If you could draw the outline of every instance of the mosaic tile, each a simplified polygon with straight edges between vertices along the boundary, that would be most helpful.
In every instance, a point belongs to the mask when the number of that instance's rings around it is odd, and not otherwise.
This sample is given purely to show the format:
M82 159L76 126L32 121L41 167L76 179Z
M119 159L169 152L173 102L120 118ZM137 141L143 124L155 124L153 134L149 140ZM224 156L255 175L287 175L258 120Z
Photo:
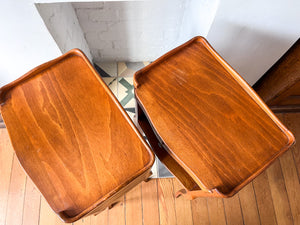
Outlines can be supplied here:
M126 68L123 72L119 74L119 77L133 77L133 76L136 71L132 70L128 68Z
M97 62L95 63L94 64L96 69L101 76L102 77L117 77L118 73L117 72L118 69L117 64L116 62Z
M173 176L165 166L159 159L157 162L158 177L166 177L164 178L169 177L173 177Z
M5 128L5 125L1 115L1 112L0 114L0 128Z
M117 67L118 72L118 76L120 76L127 68L126 63L122 62L118 62Z
M107 77L106 77L102 77L103 80L113 93L117 98L118 94L118 90L117 83L118 85L117 78Z
M117 98L123 107L135 124L136 124L135 109L135 104L133 80L133 76L136 71L140 69L149 64L149 62L129 63L119 62L117 63L107 63L101 64L97 63L95 66L99 73L101 74L102 78ZM151 170L152 172L151 178L174 177L163 164L159 160L155 155L155 161ZM145 140L147 141L147 139L144 135ZM143 136L143 133L144 132L140 131Z
M141 69L145 66L143 62L126 62L126 64L127 68L128 68L132 70L136 71Z
M125 62L119 62L118 65L118 76L121 77L133 77L134 73L149 64L149 62L129 62L123 63Z
M125 110L133 121L134 118L135 112L135 101L134 94L133 77L120 77L122 78L118 78L118 99Z

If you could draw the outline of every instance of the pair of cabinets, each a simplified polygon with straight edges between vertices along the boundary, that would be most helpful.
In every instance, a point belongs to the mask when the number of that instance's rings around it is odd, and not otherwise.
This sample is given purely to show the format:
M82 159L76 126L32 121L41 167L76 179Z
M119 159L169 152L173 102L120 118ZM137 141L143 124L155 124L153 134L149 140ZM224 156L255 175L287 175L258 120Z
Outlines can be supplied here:
M12 144L20 163L56 213L66 222L73 222L84 216L97 213L113 204L122 195L140 182L148 178L154 159L153 151L186 188L178 191L177 196L184 195L190 199L203 196L222 197L231 197L253 179L293 144L294 138L253 90L213 49L203 37L196 37L168 53L136 73L134 78L135 94L137 102L137 121L152 147L150 148L124 110L81 51L73 50L58 58L34 69L15 81L0 89L1 112L10 136Z

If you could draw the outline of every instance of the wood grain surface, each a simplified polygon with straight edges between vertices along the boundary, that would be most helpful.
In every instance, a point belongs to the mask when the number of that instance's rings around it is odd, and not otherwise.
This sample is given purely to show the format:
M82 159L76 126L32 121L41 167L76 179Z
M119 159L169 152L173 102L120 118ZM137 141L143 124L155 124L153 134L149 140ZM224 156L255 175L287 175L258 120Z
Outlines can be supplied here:
M138 225L143 223L142 208L142 195L141 184L139 184L130 191L125 195L126 203L129 202L131 203L129 204L125 204L127 205L126 209L126 213L125 218L126 216L126 222L133 225Z
M255 83L253 87L254 89L273 111L277 112L300 111L300 39L298 39L293 45L272 67Z
M199 198L192 200L191 203L193 217L193 221L195 225L209 225L210 223L209 215L208 212L207 199L205 198Z
M54 211L60 215L65 221L71 222L78 219L96 207L107 207L104 202L121 190L126 191L148 177L154 159L153 154L128 116L108 88L97 74L85 56L78 50L73 50L58 58L42 65L29 72L19 79L1 88L0 92L1 112L9 133L15 152L23 167L44 196Z
M92 216L91 217L91 225L107 225L108 223L108 213L109 209L107 207L107 209L103 211L96 215Z
M184 198L176 198L175 200L175 204L176 218L177 224L192 225L193 225L193 218L192 213L191 202L188 200ZM177 179L173 180L174 194L175 195L176 195L176 191L182 188L183 188L179 181Z
M37 188L35 186L31 179L27 177L26 181L26 185L24 201L23 208L23 221L22 225L35 225L39 224L39 214L41 199L41 195Z
M0 180L0 224L3 225L5 224L7 208L9 190L11 178L11 174L13 163L14 155L7 131L3 128L1 128L0 131L0 173L1 171Z
M158 198L157 185L157 179L153 179L147 182L142 182L142 200L143 220L143 224L152 225L159 225L160 223L159 208Z
M240 203L239 196L240 195L236 195L231 198L224 199L224 205L226 217L227 225L230 225L243 224L243 217Z
M257 205L255 194L253 186L253 182L252 182L247 185L238 193L240 201L241 208L243 213L243 220L245 225L255 225L260 224L260 219L258 210Z
M176 218L175 199L173 181L171 178L164 178L158 180L158 188L159 206L160 224L176 224Z
M224 204L223 199L219 198L208 198L207 201L209 215L210 221L210 225L226 225L226 218Z
M280 157L280 170L277 162L275 162L275 168L269 167L266 171L266 177L267 181L261 182L253 188L253 183L258 177L243 188L234 198L239 197L241 208L238 207L239 204L236 199L233 200L234 204L229 207L226 201L233 198L223 199L223 210L218 209L218 213L208 212L208 201L212 197L204 198L198 198L190 201L192 209L193 225L209 225L219 221L221 225L225 214L227 224L236 224L237 219L240 219L240 210L242 211L243 225L267 225L271 223L273 225L290 224L291 220L289 216L282 216L290 208L292 215L292 220L294 225L300 225L300 191L299 177L297 173L297 168L299 160L300 145L297 142L292 148ZM41 201L38 205L36 193L26 194L31 193L32 187L29 183L30 179L28 176L26 180L24 201L13 200L15 209L23 208L23 210L7 210L9 186L12 173L13 150L6 129L0 129L0 170L1 174L0 179L0 225L12 225L5 221L5 217L11 217L8 213L12 214L17 217L18 225L60 225L64 224L50 208L43 196L40 196ZM165 190L157 192L159 179L152 179L146 183L142 181L142 206L143 222L139 225L157 225L161 224L170 225L180 225L186 223L182 219L187 216L187 210L178 210L177 200L187 201L183 198L172 200L174 196L174 191L180 187L175 186L176 178L172 178L168 185L159 183L159 188ZM131 208L137 203L133 201L125 201L124 206L120 204L110 210L107 209L96 216L91 216L89 225L109 225L113 224L128 225L135 224L134 218L127 218L135 215L128 215L126 212L127 208ZM297 141L300 136L300 113L291 113L279 117L295 135ZM175 204L169 207L170 215L174 215L173 211L175 208L175 213L176 220L169 220L165 223L159 219L166 217L166 211L163 207L170 204ZM270 204L274 209L276 221L268 219L269 213L264 212L264 208L269 210ZM12 198L17 198L24 193L24 189L18 188ZM268 196L265 202L262 196L262 192L271 193L271 201ZM171 193L165 189L172 190L172 188L166 187L173 183L173 193L171 198L167 196ZM32 207L32 217L26 216L30 204ZM281 173L283 177L286 192L281 188L283 187ZM139 195L140 189L134 189L135 195ZM18 176L17 179L23 180L23 176ZM215 210L211 203L209 208ZM185 219L189 224L191 218ZM15 181L13 183L20 183L21 181ZM37 212L39 216L38 220L36 217ZM89 221L84 220L85 225ZM275 176L280 177L277 180ZM166 203L163 201L171 201Z
M111 225L121 225L125 224L125 219L126 221L125 215L126 217L125 210L126 210L125 205L125 196L124 196L119 200L121 201L114 206L114 207L109 210L108 220L108 224Z
M267 172L270 188L273 201L277 202L279 204L274 204L274 208L278 224L293 224L293 219L290 208L287 195L284 179L282 172L280 162L278 158L269 168L266 172Z
M275 203L272 199L272 197L268 178L266 172L264 172L258 176L253 182L256 198L258 210L259 212L261 224L276 224L276 216L274 207L274 203Z
M26 176L23 171L22 168L15 155L14 155L9 188L7 205L7 209L6 214L7 212L6 220L6 224L15 225L21 224L24 210L23 209L24 202L25 188L26 180ZM19 215L21 216L16 217L15 214Z
M239 190L265 169L275 159L289 148L294 141L294 137L280 122L245 81L216 53L204 38L197 37L166 54L157 60L136 73L134 77L135 93L139 104L156 134L161 146L165 148L172 157L193 179L201 189L209 191L216 189L225 196L231 196Z
M172 172L175 177L180 180L180 181L187 190L199 190L200 188L187 172L182 168L178 162L171 157L165 149L159 142L155 133L142 110L139 105L138 103L136 109L138 116L138 124L146 136L148 141L150 144L152 149L156 155L164 165L166 165L168 169Z

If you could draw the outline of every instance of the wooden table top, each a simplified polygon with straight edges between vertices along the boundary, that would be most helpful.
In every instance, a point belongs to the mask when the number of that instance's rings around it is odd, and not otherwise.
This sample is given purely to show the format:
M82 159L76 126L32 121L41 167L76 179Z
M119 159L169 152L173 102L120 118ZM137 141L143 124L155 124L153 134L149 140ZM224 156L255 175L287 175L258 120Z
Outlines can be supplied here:
M229 196L235 193L243 186L255 177L279 155L286 151L294 141L293 135L287 130L250 87L212 48L204 38L197 37L166 54L135 74L134 83L136 97L166 150L189 174L203 190L211 190L216 189L220 192Z
M1 112L17 156L24 169L39 189L55 212L67 217L82 215L111 196L152 166L154 159L153 154L132 122L117 100L93 68L83 53L78 50L72 50L64 55L34 69L15 81L1 88L0 92Z

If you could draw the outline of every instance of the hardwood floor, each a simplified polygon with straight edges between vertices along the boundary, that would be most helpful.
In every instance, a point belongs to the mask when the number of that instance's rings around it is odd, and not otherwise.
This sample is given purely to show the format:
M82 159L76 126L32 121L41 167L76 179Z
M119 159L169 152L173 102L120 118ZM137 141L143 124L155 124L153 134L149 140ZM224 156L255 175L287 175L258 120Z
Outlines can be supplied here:
M175 178L155 179L142 183L122 197L124 201L118 204L110 210L106 210L95 216L91 216L78 221L73 225L156 225L160 224L195 225L214 225L231 224L236 225L243 224L247 225L268 224L272 225L291 224L300 225L300 186L299 182L300 166L300 141L274 163L263 173L231 199L200 198L190 201L181 198L175 199L174 194L181 186ZM11 147L6 129L0 129L0 225L54 225L63 224L53 212L31 181L25 174L15 156ZM277 115L290 130L294 133L296 140L300 140L300 113L284 114Z

